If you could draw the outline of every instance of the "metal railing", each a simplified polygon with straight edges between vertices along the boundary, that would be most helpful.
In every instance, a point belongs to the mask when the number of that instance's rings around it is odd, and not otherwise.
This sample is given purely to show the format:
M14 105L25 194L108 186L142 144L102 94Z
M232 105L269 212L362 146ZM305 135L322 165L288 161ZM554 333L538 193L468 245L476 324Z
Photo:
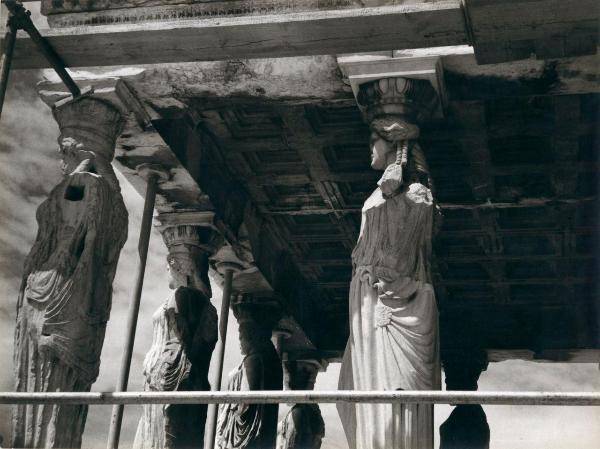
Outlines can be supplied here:
M592 392L496 392L474 391L296 391L199 392L92 392L80 393L60 392L52 393L0 392L0 404L79 404L102 405L120 404L124 405L159 404L212 404L235 403L338 403L342 402L365 403L392 403L463 404L543 406L600 406L600 393Z

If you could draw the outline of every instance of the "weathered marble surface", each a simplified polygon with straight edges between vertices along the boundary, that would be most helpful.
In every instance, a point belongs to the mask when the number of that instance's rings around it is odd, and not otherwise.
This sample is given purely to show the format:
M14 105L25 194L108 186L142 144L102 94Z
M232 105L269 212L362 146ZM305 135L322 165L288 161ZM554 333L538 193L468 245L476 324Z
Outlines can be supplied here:
M240 344L243 360L237 368L229 374L228 391L282 390L283 384L283 377L280 359L271 340L271 332L279 317L275 310L245 300L232 306L239 325ZM220 406L217 427L217 448L222 449L266 449L275 447L277 430L278 404L225 404Z
M350 290L350 334L341 369L339 388L345 390L432 390L440 388L438 313L431 277L431 245L436 209L425 159L416 141L420 129L415 125L416 107L434 94L430 85L399 78L388 78L362 85L358 100L366 106L372 132L371 140L372 168L384 171L378 187L363 205L360 236L352 255L353 275ZM338 408L350 447L354 449L431 449L433 445L433 406L420 404L339 404Z
M199 5L208 10L215 11L212 5L216 5L216 11L223 13L249 14L250 13L295 10L302 8L334 8L354 6L375 6L392 2L388 0L373 0L369 1L347 0L254 0L250 2L243 0L42 0L42 10L44 14L52 14L70 12L99 11L103 10L148 7L182 5Z
M110 164L114 152L115 140L122 126L122 116L111 104L89 96L60 103L52 110L61 130L59 139L64 177L37 210L39 228L35 243L25 262L24 274L18 300L14 358L16 375L16 391L42 392L59 391L88 391L98 375L103 340L111 306L112 286L120 251L127 237L127 214L116 177ZM60 448L79 447L87 413L87 405L18 405L13 414L12 447Z

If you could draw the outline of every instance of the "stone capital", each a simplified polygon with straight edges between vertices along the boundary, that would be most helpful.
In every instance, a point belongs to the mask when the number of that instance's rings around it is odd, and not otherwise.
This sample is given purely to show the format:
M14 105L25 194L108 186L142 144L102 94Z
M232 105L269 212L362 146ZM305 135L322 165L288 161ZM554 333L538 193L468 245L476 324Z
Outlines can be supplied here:
M210 284L208 277L209 265L209 256L214 253L218 245L220 237L212 224L214 213L210 212L188 213L177 213L159 214L158 218L159 224L158 228L161 233L168 250L167 260L172 279L171 284L172 289L181 286L193 287L201 290L210 297L211 293Z
M109 162L113 159L117 139L124 125L124 118L119 109L109 102L93 95L93 90L75 98L69 97L55 103L52 108L53 115L58 124L60 130L59 143L65 139L70 138L83 145L84 149L94 152L96 156L104 159Z
M343 74L351 86L358 105L365 118L369 123L376 117L384 115L402 116L413 122L422 120L432 115L442 117L446 101L446 93L443 74L442 59L435 55L415 57L404 57L393 52L381 52L376 54L368 54L346 55L338 57L338 64Z
M218 233L213 223L214 217L214 212L180 212L159 214L157 219L160 224L157 226L169 251L177 251L179 247L195 248L204 252L210 255L216 251L218 244Z
M399 77L390 77L371 81L360 85L357 96L357 103L364 112L365 117L369 123L378 117L387 116L399 116L410 122L417 122L431 115L437 106L437 94L428 80Z

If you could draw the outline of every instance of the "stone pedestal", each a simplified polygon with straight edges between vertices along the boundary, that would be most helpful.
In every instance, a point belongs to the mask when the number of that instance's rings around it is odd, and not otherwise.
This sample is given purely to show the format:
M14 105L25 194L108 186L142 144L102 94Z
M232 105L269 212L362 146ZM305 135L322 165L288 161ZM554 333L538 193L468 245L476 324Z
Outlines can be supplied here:
M485 412L481 405L460 404L456 405L450 416L440 427L440 449L489 449L490 431ZM447 390L473 391L477 390L477 382L481 372L487 368L487 358L484 351L457 350L446 353L443 362Z
M325 425L318 404L295 404L280 423L278 431L277 449L319 449L325 433ZM288 390L314 390L315 379L322 365L316 360L285 361L285 383Z
M151 348L147 354L144 363L145 391L210 391L210 385L207 377L212 353L217 341L217 311L210 301L211 291L208 276L208 257L213 251L213 231L210 227L188 224L182 219L177 221L177 214L170 214L167 225L162 227L163 238L169 250L168 263L170 287L175 291L153 315L154 334ZM200 448L203 444L207 407L203 404L192 405L172 404L151 404L144 406L144 411L138 427L134 447L144 449Z
M240 345L243 358L240 364L229 376L228 391L282 390L283 378L281 361L271 340L272 331L280 317L278 304L245 294L240 301L231 305L239 326ZM217 447L221 449L265 449L274 448L276 443L278 412L278 404L225 404L220 406L217 428Z
M17 306L17 325L15 335L15 390L21 392L87 392L98 376L101 352L112 299L112 285L120 252L127 238L127 214L118 182L111 165L117 137L124 123L120 113L112 104L91 95L84 95L75 99L64 100L54 105L53 114L60 127L59 143L64 177L37 210L38 232L34 245L26 260ZM12 447L67 448L80 447L87 414L87 405L44 405L18 405L13 414Z

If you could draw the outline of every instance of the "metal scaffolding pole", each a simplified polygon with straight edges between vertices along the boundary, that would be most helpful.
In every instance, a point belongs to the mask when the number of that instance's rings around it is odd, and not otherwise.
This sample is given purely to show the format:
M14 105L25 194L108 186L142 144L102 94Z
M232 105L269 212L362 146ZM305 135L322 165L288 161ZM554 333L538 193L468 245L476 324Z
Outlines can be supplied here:
M224 274L224 285L222 297L221 311L219 323L219 340L216 349L216 359L217 361L216 370L211 387L211 392L219 392L221 388L221 381L223 369L227 330L232 289L233 269L226 268ZM213 449L215 444L218 409L218 403L212 403L208 408L204 445L205 449Z
M138 246L138 264L135 288L131 304L129 308L125 346L116 389L117 392L122 392L127 390L131 362L143 286L149 242L151 232L154 207L158 184L158 174L150 172L148 177L148 181ZM124 403L117 403L113 408L107 445L108 449L118 449L121 428L124 408Z
M278 390L266 391L206 392L202 391L168 392L103 392L70 393L66 392L50 393L4 392L0 394L0 404L88 404L99 405L122 404L212 404L232 403L249 404L263 403L267 404L280 403L339 403L343 402L360 403L397 403L460 404L542 406L600 406L600 392L522 392L470 391L411 391L407 390L387 391L322 391Z
M15 17L11 14L10 14L7 20L5 37L4 42L4 46L0 60L0 117L1 117L4 101L10 73L10 68L12 61L18 28Z
M15 0L5 0L6 7L18 22L18 27L27 32L31 39L36 45L40 51L45 57L74 97L80 96L81 92L79 88L68 73L62 59L55 51L45 38L41 35L33 23L30 17L30 12L26 10L20 2Z
M14 49L16 42L17 29L21 29L28 33L31 39L36 45L45 57L74 97L81 96L81 91L67 71L64 62L49 43L39 32L30 17L31 13L23 7L20 1L14 0L5 0L4 3L9 12L6 34L4 39L5 44L0 65L0 115L1 115Z

